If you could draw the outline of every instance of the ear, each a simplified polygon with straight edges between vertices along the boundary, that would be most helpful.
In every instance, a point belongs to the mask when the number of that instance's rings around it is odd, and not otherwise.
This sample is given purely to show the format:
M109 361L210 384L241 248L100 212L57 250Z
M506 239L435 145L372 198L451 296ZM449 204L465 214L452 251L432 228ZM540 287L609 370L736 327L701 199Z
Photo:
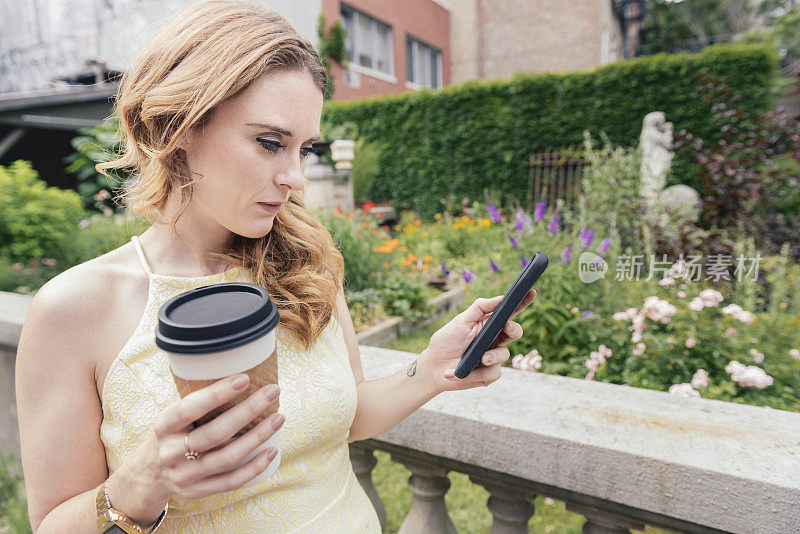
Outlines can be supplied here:
M195 134L194 130L190 129L183 134L181 140L179 141L178 148L186 151L189 147L195 140Z

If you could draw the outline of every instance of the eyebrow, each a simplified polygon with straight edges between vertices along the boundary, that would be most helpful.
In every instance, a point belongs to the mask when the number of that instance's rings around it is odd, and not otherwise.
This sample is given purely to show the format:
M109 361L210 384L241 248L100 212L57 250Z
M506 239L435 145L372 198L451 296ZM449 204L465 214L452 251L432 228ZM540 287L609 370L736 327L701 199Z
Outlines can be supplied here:
M292 137L293 135L291 132L283 128L273 125L265 123L256 123L250 122L246 125L274 131L288 137ZM321 139L318 135L317 137L310 138L307 142L315 143Z

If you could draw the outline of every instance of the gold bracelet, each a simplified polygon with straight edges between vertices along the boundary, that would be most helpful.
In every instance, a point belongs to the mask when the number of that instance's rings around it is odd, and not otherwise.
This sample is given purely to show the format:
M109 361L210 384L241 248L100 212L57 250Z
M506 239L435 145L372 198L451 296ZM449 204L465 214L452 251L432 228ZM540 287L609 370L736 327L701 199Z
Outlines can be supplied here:
M156 531L163 521L169 508L168 503L166 504L164 509L154 523L149 527L142 528L131 520L128 517L112 507L107 492L106 485L107 479L98 488L96 498L97 521L98 531L102 534L104 534L116 526L127 534L151 534Z

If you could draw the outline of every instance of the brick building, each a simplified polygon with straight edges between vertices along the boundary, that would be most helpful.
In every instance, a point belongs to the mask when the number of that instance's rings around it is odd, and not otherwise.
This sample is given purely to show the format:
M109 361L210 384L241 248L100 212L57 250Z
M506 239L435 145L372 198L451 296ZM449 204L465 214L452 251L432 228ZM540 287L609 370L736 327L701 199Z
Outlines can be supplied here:
M439 88L450 84L450 5L442 0L405 0L401 2L391 2L384 0L322 0L322 9L329 24L339 19L347 30L348 71L344 71L342 67L334 62L332 73L336 82L335 100L344 100L359 97L397 93L421 87Z
M638 47L639 31L641 26L642 2L638 0L572 0L555 2L551 0L452 0L451 30L452 82L459 83L472 79L488 79L508 77L519 72L576 70L589 68L634 55Z

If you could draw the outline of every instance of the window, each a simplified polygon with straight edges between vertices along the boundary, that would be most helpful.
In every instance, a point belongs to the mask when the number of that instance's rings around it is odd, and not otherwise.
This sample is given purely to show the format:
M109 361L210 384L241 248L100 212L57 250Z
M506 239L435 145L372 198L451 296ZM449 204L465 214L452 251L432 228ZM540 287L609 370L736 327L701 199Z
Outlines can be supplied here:
M425 87L440 88L442 84L441 79L441 52L409 36L407 38L407 79L412 84L421 87Z
M393 75L392 46L391 27L348 6L342 5L341 11L342 23L347 32L347 40L346 44L348 61L356 65L381 72L388 75Z

